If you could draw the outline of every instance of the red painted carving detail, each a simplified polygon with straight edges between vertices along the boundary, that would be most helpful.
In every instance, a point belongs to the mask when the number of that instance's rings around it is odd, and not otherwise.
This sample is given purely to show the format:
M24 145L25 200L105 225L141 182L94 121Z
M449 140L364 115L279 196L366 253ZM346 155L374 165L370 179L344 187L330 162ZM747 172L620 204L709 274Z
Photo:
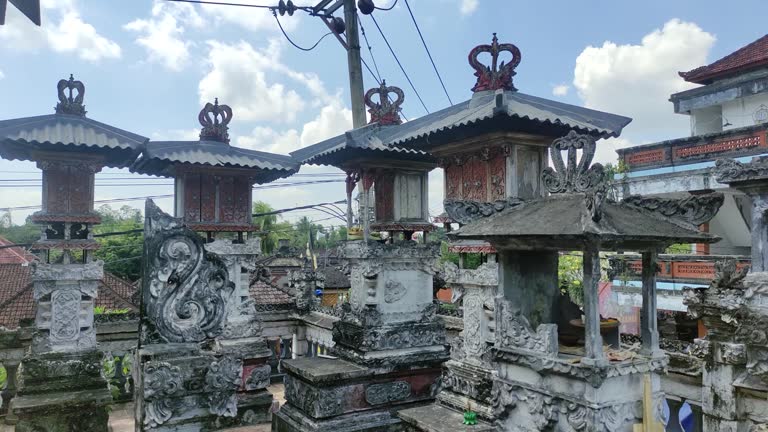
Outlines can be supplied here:
M683 158L713 153L731 152L761 146L765 146L765 138L763 134L749 136L743 136L724 140L720 140L705 144L675 149L675 158Z
M462 180L462 168L456 165L452 165L445 169L446 199L461 199L460 187Z
M512 77L516 74L515 69L519 64L521 60L521 54L519 50L515 45L507 43L499 44L495 33L494 33L491 45L480 45L472 49L468 56L468 60L472 68L475 69L475 74L477 81L472 90L474 92L502 89L515 91ZM482 53L489 53L491 56L491 65L487 66L480 63L477 57ZM499 62L499 53L506 51L513 56L509 63Z
M250 195L250 189L251 187L249 179L241 176L234 179L235 218L235 223L244 224L250 224L252 219L251 215L252 213L251 203L249 199Z
M185 175L184 182L184 219L188 222L200 222L200 188L201 176L198 174L189 173Z
M503 152L498 152L493 159L488 162L490 170L490 189L491 195L490 200L492 201L505 199L506 195L506 158Z
M227 223L232 223L235 219L235 203L234 178L229 176L225 176L219 178L218 186L219 220L216 222Z
M214 175L202 174L201 179L200 206L201 211L200 218L201 222L216 222L216 190L219 177Z
M375 195L376 221L382 222L385 221L392 221L394 218L394 175L390 172L384 172L376 179Z
M487 180L486 163L474 157L464 165L462 171L462 199L466 200L481 201L487 201Z

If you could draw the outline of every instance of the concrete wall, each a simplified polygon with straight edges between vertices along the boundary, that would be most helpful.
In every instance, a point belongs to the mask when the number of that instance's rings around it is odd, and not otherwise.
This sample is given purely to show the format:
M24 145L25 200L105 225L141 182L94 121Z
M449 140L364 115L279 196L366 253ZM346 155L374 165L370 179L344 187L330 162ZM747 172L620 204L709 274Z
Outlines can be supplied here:
M732 124L722 129L725 130L754 125L755 121L754 115L757 110L761 108L761 105L768 107L768 92L755 95L747 96L723 103L722 107L723 125L727 122Z
M719 132L723 130L722 126L725 122L722 118L722 106L716 106L692 110L690 119L691 121L691 136Z

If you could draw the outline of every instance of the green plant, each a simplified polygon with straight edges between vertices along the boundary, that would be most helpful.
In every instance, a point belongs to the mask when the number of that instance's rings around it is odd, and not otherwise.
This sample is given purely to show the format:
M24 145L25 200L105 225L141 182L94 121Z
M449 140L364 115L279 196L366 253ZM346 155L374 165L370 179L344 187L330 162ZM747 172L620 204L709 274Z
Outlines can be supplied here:
M111 315L126 314L132 311L128 308L114 309L109 309L102 306L94 306L94 315Z
M5 389L5 388L7 384L7 371L4 367L0 365L0 389Z
M559 255L558 268L558 278L560 287L566 291L573 302L579 305L583 305L583 258L580 252L571 252Z

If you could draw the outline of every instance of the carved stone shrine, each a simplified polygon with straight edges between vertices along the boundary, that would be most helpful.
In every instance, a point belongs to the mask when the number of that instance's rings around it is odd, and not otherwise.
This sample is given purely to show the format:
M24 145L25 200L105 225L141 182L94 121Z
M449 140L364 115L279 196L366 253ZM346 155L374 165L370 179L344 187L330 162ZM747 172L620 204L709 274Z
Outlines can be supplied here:
M238 391L243 385L243 358L227 353L220 342L226 327L229 309L227 303L234 289L226 263L218 256L205 250L202 239L182 222L163 213L152 201L148 199L145 212L145 245L139 344L134 365L136 425L136 431L217 430L237 423L238 405Z
M268 363L271 353L262 334L262 326L253 301L249 296L249 285L256 261L261 252L260 237L249 235L260 228L252 224L252 187L254 183L263 183L291 175L297 171L299 165L289 157L230 146L228 129L233 113L228 105L221 105L217 101L206 104L197 117L202 127L199 141L150 142L141 156L130 169L135 172L175 178L175 212L188 229L208 233L204 247L206 251L216 254L224 265L233 288L223 300L226 311L222 331L217 337L221 354L243 361L243 381L238 392L237 424L252 424L266 421L273 397L267 391L271 369Z
M728 185L745 193L751 198L752 268L737 266L735 259L715 263L716 275L709 287L702 289L684 288L684 300L690 314L702 321L707 330L706 337L694 341L703 353L706 364L702 369L702 402L703 428L704 432L723 431L757 431L768 422L768 332L768 262L766 247L768 238L766 217L768 208L768 159L758 156L746 164L732 159L717 160L715 173L717 182Z
M55 114L0 121L0 154L3 158L35 161L43 173L42 209L32 215L31 220L41 226L41 238L31 248L40 252L40 261L33 263L32 279L36 313L32 344L19 369L17 394L10 404L10 415L18 419L16 431L107 431L108 411L112 397L102 373L103 355L97 348L94 320L94 304L98 285L103 276L103 262L92 260L92 251L99 247L92 234L93 225L100 223L100 217L94 211L94 175L104 167L124 167L134 160L147 138L87 118L84 103L85 85L71 76L58 82L58 99Z
M497 366L491 397L496 427L506 431L572 430L597 431L632 431L634 424L643 421L642 401L645 377L649 377L654 401L650 411L660 417L663 400L658 374L664 374L668 359L659 348L656 319L655 280L657 252L674 243L711 243L719 239L698 231L697 226L713 217L723 201L722 195L704 195L678 202L667 200L664 205L634 197L616 202L606 196L606 179L601 164L591 164L595 149L595 137L571 132L551 144L552 166L541 171L541 182L551 196L527 200L515 200L498 209L482 206L483 211L476 211L478 204L455 202L448 216L458 220L472 214L474 219L452 234L454 238L489 241L499 253L499 296L495 299L494 342L492 354ZM642 346L630 356L619 356L611 347L604 347L598 305L601 250L639 250L643 256ZM580 251L583 256L583 347L565 347L560 339L558 323L560 290L558 284L558 251Z

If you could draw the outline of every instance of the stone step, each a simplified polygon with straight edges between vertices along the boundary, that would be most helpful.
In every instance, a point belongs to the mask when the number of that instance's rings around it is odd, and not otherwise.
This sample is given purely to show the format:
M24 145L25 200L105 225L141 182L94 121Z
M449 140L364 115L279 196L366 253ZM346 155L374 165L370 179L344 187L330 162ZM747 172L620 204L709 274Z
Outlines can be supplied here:
M398 416L406 423L418 430L424 432L491 432L496 430L493 426L485 422L480 421L475 425L463 425L463 413L458 412L437 404L431 404L424 406L406 409L398 412Z

